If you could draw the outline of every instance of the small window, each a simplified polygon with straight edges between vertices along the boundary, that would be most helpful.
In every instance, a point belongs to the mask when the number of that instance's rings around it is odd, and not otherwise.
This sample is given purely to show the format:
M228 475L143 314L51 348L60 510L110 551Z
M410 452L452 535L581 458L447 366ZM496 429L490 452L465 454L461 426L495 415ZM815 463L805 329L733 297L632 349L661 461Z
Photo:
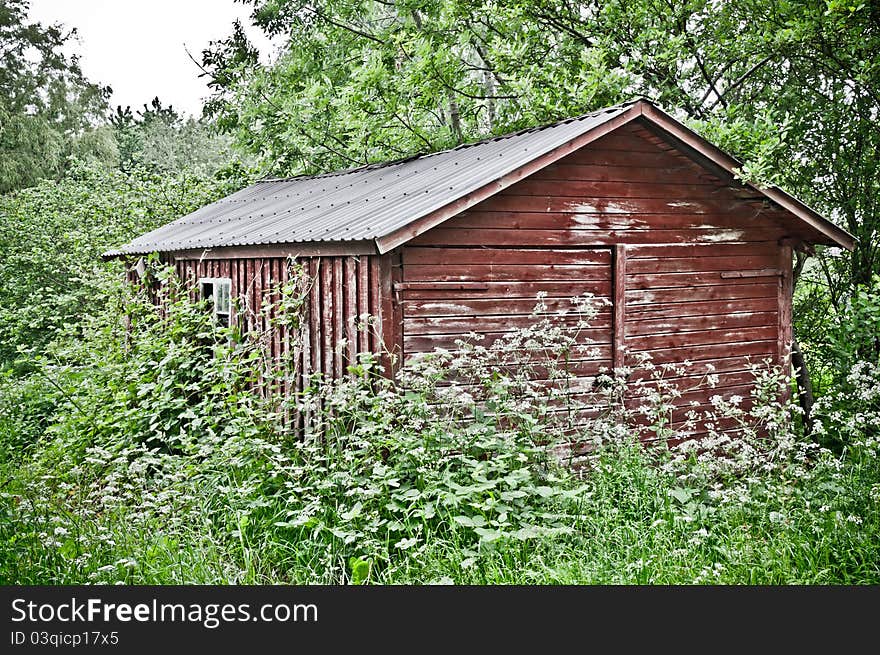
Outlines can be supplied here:
M230 326L231 302L231 280L228 278L202 278L200 281L200 288L201 298L207 301L211 307L214 317L219 325L226 327Z

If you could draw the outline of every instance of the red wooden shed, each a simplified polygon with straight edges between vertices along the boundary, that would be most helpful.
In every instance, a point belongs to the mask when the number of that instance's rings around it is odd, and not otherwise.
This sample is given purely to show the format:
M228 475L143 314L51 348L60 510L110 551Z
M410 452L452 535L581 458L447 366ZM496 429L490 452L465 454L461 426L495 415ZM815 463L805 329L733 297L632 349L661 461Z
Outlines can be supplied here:
M186 280L200 283L245 329L269 328L257 310L275 285L286 280L290 259L300 262L314 280L307 305L308 319L301 346L291 353L291 338L278 327L269 342L272 357L295 357L299 389L314 372L339 378L359 352L377 352L383 347L406 358L439 346L453 349L455 339L473 331L493 337L525 322L539 291L546 292L550 312L555 300L590 292L609 301L611 309L596 318L589 333L599 356L575 364L580 375L593 376L599 367L623 365L625 353L650 352L656 361L712 363L720 376L716 394L745 394L748 390L747 357L783 360L791 339L792 250L820 244L853 248L852 236L778 188L758 188L734 179L738 162L646 100L638 100L551 125L423 156L316 176L263 180L104 254L131 259L156 251ZM355 324L362 313L378 317L380 330L358 331ZM706 391L679 401L706 403Z

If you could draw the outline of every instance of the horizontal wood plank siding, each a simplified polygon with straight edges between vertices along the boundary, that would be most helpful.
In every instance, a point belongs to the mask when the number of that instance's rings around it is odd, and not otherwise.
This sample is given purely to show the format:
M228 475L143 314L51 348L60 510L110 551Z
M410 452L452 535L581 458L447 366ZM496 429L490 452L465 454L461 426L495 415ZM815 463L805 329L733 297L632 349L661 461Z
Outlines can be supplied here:
M587 290L610 299L613 280L602 276L574 247L626 246L618 292L626 301L619 314L626 364L633 363L639 353L648 353L656 363L692 362L692 373L677 380L687 392L675 403L683 407L693 400L707 406L712 395L748 392L748 363L777 358L787 329L783 282L772 276L729 277L734 271L776 269L780 266L779 243L787 234L780 213L747 189L735 189L635 123L598 140L415 239L405 250L404 280L484 281L494 275L487 291L404 291L406 313L411 319L405 340L406 352L437 346L452 347L450 332L465 325L457 316L487 314L488 341L521 324L520 314L538 291L550 291L549 308L558 309L566 297ZM611 328L612 309L596 316L596 335ZM436 270L431 250L445 253L443 271ZM717 379L715 391L704 387L713 366Z
M587 330L576 330L580 316L570 299L587 291L597 296L597 303L610 301L612 252L608 249L462 248L403 247L403 284L399 285L403 318L403 350L405 359L440 348L457 350L457 340L466 340L471 332L484 335L481 345L491 345L518 329L528 327L545 318L552 318L554 324L570 327L579 340L571 356L578 375L595 376L601 366L610 366L612 316L610 309L603 305ZM542 309L536 313L537 293L546 294Z

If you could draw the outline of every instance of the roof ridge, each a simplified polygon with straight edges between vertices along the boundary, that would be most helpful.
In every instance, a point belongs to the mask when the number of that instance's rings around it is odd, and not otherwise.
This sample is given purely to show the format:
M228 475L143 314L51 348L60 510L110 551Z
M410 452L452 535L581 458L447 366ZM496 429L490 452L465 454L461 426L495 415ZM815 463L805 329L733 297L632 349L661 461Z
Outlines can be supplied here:
M256 180L255 183L269 183L319 179L341 176L368 170L375 170L464 149L470 148L514 137L596 117L604 113L614 112L638 102L641 98L636 98L631 100L583 114L535 126L525 128L512 132L500 135L489 136L473 142L460 144L454 147L432 152L420 152L398 159L373 162L350 168L314 174L304 174L286 177L266 177Z

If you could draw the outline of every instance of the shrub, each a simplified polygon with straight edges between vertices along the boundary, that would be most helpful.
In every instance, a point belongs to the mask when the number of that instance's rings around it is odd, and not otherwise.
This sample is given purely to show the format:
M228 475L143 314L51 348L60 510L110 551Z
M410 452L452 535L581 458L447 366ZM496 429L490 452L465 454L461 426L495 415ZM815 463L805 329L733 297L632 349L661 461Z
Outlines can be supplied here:
M815 409L814 431L821 443L839 452L854 441L876 438L880 430L880 328L880 276L875 276L870 287L860 287L853 293L840 317L828 334L828 352L834 363L832 377L833 385L817 402Z
M9 366L19 355L18 348L41 351L67 325L77 325L83 315L99 312L108 274L118 276L120 267L103 265L98 259L101 253L167 221L169 216L184 214L226 194L244 181L235 175L200 176L186 173L170 176L137 167L126 173L106 170L98 166L75 162L68 174L59 181L45 180L32 187L0 196L0 367ZM28 364L26 354L17 364L26 372Z

